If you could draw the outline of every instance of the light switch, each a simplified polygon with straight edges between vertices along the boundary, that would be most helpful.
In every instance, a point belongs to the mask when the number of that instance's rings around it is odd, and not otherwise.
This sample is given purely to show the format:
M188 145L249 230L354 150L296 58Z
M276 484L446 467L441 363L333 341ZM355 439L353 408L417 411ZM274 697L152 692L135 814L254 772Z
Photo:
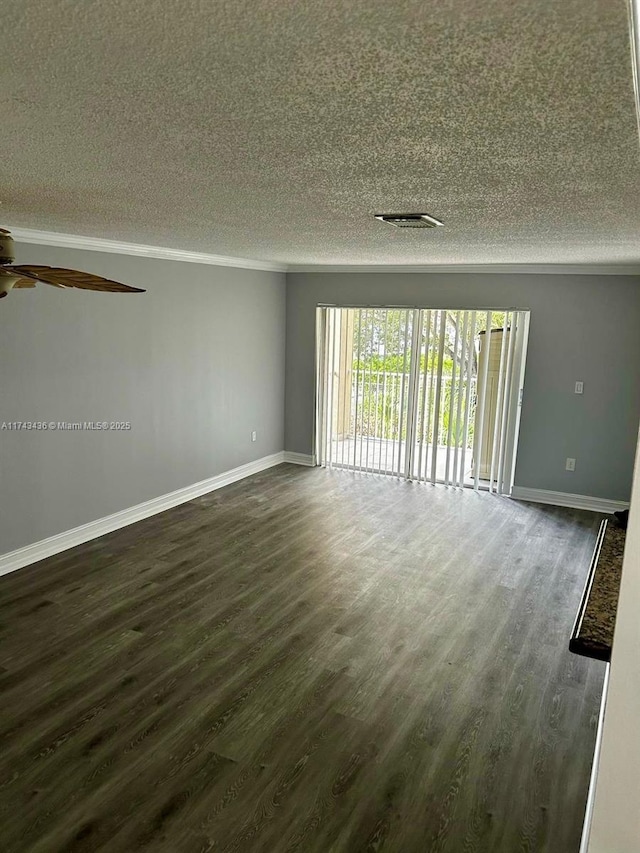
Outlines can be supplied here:
M584 384L582 381L576 381L575 384L575 394L583 394L583 390Z

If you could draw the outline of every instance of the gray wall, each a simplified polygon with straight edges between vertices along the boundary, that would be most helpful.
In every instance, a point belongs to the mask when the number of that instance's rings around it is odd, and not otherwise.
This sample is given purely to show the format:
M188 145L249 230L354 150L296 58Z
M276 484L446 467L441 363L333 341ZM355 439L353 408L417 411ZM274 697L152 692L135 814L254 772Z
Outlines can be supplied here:
M43 285L34 290L15 291L0 303L0 421L131 421L131 432L0 432L0 554L188 485L283 449L285 322L285 275L93 252L19 245L17 262L56 265L82 269L146 288L148 293L120 295L57 290ZM257 443L250 442L251 430L257 430Z
M620 500L629 500L640 407L640 278L628 276L541 275L525 274L300 273L287 275L287 340L285 449L310 454L313 448L315 308L320 303L343 305L388 305L442 308L488 308L515 307L532 311L515 485ZM574 473L564 471L566 456L577 458ZM574 381L584 380L584 396L574 395Z

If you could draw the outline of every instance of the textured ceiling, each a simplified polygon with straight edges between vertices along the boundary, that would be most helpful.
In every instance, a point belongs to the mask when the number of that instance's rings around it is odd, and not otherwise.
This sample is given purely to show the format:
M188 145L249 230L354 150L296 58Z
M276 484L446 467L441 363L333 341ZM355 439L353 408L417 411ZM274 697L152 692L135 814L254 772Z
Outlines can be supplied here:
M361 264L620 262L640 260L640 162L625 0L218 0L100 0L15 0L2 6L0 224L288 263ZM373 213L424 211L444 220L446 228L400 231L373 219Z

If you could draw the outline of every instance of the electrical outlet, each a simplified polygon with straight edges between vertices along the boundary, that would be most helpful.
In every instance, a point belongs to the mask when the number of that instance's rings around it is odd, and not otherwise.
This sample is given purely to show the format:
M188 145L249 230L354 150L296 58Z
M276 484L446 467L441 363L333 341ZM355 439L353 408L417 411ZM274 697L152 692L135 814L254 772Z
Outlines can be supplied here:
M584 384L582 381L576 381L575 384L575 394L583 394Z
M254 429L251 434L251 441L254 442L257 440L257 433Z
M566 461L566 470L571 472L575 471L576 462L576 458L567 458Z

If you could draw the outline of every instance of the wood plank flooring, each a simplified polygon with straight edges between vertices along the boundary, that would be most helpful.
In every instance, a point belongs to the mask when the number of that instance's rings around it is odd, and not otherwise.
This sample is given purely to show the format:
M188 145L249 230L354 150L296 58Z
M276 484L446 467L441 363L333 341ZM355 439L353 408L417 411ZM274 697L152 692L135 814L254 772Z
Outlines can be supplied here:
M0 579L0 849L6 853L68 851L244 851L324 853L440 853L578 853L605 664L570 654L566 646L601 518L593 513L518 503L491 495L376 477L283 465Z

